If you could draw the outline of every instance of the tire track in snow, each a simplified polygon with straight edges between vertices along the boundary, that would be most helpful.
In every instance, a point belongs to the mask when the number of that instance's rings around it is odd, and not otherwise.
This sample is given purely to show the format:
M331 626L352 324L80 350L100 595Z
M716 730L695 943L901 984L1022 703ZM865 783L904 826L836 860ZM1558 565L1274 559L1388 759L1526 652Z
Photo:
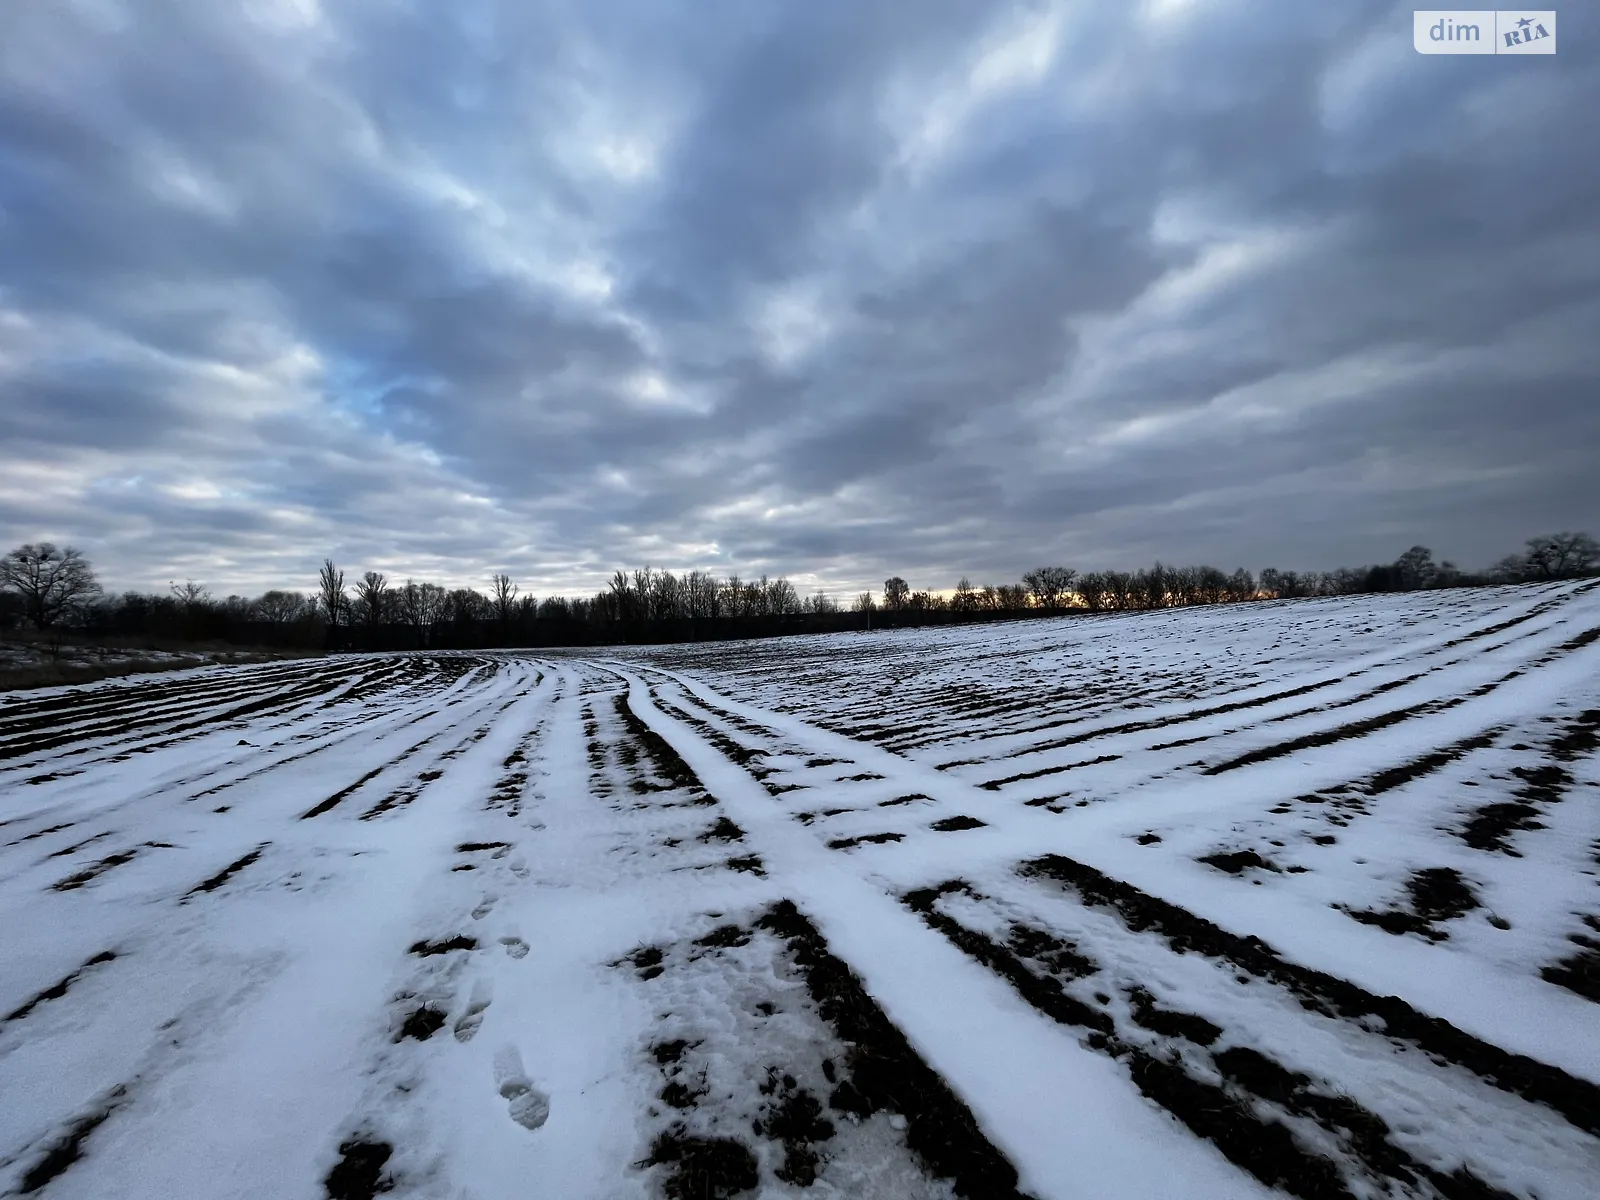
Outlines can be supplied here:
M977 1128L1018 1168L1021 1190L1044 1195L1072 1195L1093 1179L1098 1197L1161 1195L1166 1170L1187 1172L1191 1195L1242 1196L1255 1194L1252 1182L1177 1135L1137 1098L1089 1084L1087 1074L1105 1080L1095 1055L1040 1029L1040 1017L1003 999L1004 986L930 931L885 890L867 881L787 816L745 769L729 761L708 741L656 707L643 680L624 671L633 711L671 745L746 832L766 862L775 887L793 902L904 1035L908 1043L971 1112ZM1127 1136L1145 1137L1161 1150L1147 1167L1130 1162L1115 1148ZM1010 1036L974 1038L974 1029L1000 1027ZM1084 1110L1085 1086L1094 1092L1095 1113ZM1108 1120L1122 1132L1108 1137Z

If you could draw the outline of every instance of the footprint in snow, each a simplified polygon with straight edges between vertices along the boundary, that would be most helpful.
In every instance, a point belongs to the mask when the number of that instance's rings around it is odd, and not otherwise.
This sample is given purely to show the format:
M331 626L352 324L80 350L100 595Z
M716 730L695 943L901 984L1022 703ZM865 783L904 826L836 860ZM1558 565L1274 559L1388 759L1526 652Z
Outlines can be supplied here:
M508 954L515 959L521 959L529 953L529 946L524 940L516 936L501 937L500 942L506 949Z
M498 898L492 894L487 894L482 900L471 912L471 917L476 920L480 920L491 911Z
M512 860L509 865L512 872L519 878L527 878L529 874L529 869L524 859L518 858Z
M549 1097L534 1087L526 1073L518 1049L513 1044L505 1044L497 1051L494 1058L494 1070L496 1085L501 1095L508 1103L508 1113L515 1122L531 1131L540 1128L547 1119L549 1112Z
M492 984L487 980L480 980L474 984L467 1009L457 1020L453 1027L454 1036L460 1042L465 1043L470 1041L476 1034L483 1020L483 1014L492 1001Z

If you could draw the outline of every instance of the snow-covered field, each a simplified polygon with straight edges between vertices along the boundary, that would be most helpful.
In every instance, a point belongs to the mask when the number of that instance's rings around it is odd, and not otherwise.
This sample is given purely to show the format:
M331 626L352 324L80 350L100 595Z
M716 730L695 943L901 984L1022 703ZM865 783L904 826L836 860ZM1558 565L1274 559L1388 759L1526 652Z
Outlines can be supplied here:
M0 1191L52 1197L715 1197L1253 1197L1595 1197L1600 1185L1600 585L1592 583L1235 607L572 656L457 654L363 657L192 671L0 699Z

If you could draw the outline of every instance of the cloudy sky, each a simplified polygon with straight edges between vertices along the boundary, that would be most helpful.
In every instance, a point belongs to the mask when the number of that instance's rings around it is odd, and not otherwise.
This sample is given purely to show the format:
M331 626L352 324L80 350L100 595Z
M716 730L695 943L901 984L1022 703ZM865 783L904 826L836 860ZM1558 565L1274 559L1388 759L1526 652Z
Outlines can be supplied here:
M1313 568L1391 559L1417 540L1468 566L1487 564L1532 534L1600 524L1600 11L1568 5L1555 58L1418 56L1409 7L1355 0L989 4L952 0L5 0L0 5L0 540L78 544L115 588L194 578L222 591L313 585L318 562L479 586L502 568L536 593L592 590L618 565L777 573L846 593L901 573L917 587L1007 581L1040 562L1106 568L1164 561Z

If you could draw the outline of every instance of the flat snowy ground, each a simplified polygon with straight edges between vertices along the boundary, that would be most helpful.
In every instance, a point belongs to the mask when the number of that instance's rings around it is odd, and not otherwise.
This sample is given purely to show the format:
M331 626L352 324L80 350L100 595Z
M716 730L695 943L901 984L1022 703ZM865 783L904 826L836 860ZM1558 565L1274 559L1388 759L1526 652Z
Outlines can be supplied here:
M1600 1184L1600 583L1218 608L574 656L435 654L218 668L12 696L0 708L0 1192L61 1198L366 1197L1008 1197L1595 1197Z

